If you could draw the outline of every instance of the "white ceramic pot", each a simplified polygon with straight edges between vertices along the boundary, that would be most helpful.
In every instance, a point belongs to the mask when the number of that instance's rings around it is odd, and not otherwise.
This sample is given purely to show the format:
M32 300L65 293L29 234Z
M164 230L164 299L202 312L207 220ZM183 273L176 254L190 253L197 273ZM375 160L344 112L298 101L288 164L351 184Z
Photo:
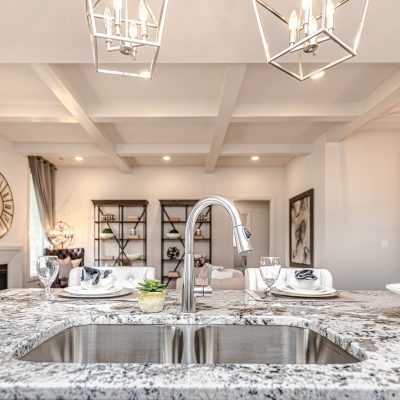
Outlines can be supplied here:
M165 291L161 292L147 292L139 290L138 295L138 300L139 306L141 311L145 313L155 313L160 312L163 310L165 303L166 293Z
M166 235L168 239L179 239L181 236L181 234L179 233L167 233Z
M129 254L126 254L127 258L130 260L137 260L141 258L141 254L139 253L133 253Z
M111 239L115 236L114 235L113 233L100 233L100 239Z

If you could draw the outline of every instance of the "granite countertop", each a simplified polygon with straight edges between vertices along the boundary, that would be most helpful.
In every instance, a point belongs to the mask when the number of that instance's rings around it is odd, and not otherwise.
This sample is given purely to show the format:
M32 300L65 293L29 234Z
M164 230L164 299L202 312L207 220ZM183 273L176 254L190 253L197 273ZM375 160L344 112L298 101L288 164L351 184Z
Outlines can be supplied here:
M400 399L400 296L384 291L363 291L346 293L358 302L285 302L277 307L258 302L242 291L215 291L212 297L199 300L197 314L189 315L180 313L180 292L169 290L165 310L158 314L141 314L137 303L126 303L103 300L61 300L50 302L44 301L38 288L0 291L0 399L211 399L274 399L278 400L349 399L371 400L384 399ZM325 336L363 361L345 365L198 365L35 363L17 359L34 347L67 327L92 323L97 324L154 324L163 323L285 325L307 327Z

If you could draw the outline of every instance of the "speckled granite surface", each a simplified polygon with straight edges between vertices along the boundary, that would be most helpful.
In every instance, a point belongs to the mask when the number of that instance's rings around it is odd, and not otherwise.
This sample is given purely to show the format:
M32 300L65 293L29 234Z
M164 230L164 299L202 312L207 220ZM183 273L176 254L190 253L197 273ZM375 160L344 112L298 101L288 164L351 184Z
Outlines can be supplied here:
M137 303L122 303L104 300L66 301L44 302L37 289L0 291L0 399L214 399L244 399L309 400L358 399L363 400L400 399L400 296L382 291L351 293L360 302L332 303L284 302L283 307L270 307L255 301L243 292L235 291L214 292L212 298L200 299L197 313L192 317L180 314L179 292L169 291L166 308L161 314L145 315L140 313ZM287 325L308 327L327 337L356 356L365 359L359 363L343 365L227 365L87 364L34 363L19 361L18 358L40 343L67 327L90 323L152 324L157 323L180 324L184 323L207 324L213 323L232 324Z

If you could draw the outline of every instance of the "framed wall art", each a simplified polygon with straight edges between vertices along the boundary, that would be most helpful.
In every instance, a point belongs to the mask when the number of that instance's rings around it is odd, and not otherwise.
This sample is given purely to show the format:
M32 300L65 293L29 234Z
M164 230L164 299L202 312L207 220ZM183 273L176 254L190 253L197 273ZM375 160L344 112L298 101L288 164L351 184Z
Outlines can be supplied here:
M313 267L313 261L314 217L314 190L311 189L294 197L289 200L289 226L290 230L289 234L290 262L290 266L301 267Z

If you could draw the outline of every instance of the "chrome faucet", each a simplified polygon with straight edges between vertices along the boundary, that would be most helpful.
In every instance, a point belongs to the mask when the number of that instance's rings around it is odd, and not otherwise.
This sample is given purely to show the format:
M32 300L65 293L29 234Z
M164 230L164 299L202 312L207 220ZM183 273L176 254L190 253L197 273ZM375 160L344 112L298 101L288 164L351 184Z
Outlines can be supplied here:
M205 288L203 287L195 287L195 276L193 248L194 248L194 235L195 225L199 216L204 209L212 205L219 205L226 209L231 218L233 226L233 245L236 247L239 254L246 253L252 251L252 246L250 240L251 234L242 224L239 212L233 202L221 196L211 196L203 199L196 203L188 218L185 230L185 250L183 274L182 299L182 313L192 313L196 312L196 304L195 297L207 295L211 294L212 290L210 286L211 278L211 270L209 270L209 286Z

